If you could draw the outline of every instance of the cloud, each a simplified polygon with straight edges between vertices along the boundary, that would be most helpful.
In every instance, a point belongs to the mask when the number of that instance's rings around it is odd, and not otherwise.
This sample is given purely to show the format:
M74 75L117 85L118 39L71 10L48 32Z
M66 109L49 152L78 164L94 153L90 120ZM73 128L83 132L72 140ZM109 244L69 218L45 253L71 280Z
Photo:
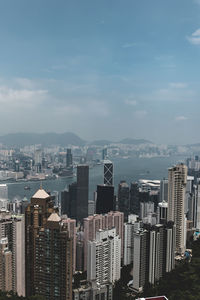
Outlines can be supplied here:
M200 0L194 0L195 3L199 5L200 5Z
M121 47L126 49L127 48L131 48L138 45L136 44L138 43L126 43L122 45L123 46Z
M133 106L136 106L137 105L137 101L136 100L126 99L125 102L125 104Z
M137 110L139 111L135 111L134 114L137 118L142 118L147 117L145 116L149 113L145 110Z
M175 121L179 121L177 122L181 121L185 121L189 119L185 116L177 116L176 118L175 116Z
M47 90L37 90L23 89L11 88L7 86L0 86L0 101L1 109L4 109L4 107L7 107L12 110L13 106L21 107L27 106L33 106L37 103L41 102L42 101L46 98L48 93Z
M198 29L194 32L193 32L191 36L188 36L186 37L189 42L194 45L200 45L200 28Z
M178 82L173 82L168 85L172 88L179 89L181 89L186 88L188 85L186 83Z

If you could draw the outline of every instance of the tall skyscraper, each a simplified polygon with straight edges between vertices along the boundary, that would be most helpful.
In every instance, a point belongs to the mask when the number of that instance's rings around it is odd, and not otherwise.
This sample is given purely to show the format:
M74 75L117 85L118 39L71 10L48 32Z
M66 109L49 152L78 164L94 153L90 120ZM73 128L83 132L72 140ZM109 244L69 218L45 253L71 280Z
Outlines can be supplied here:
M114 184L113 181L113 163L109 160L105 160L104 163L104 184L107 185L112 186Z
M71 238L73 242L72 241L73 263L73 273L75 273L76 267L76 231L77 233L76 226L76 220L72 219L62 216L62 223L64 224L68 231L69 237L70 238Z
M43 296L47 300L72 300L72 280L73 258L73 239L69 238L68 224L65 222L63 223L57 213L52 213L48 218L46 223L43 227L39 229L35 242L35 255L34 278L34 282L35 294Z
M186 192L187 174L187 167L183 164L178 164L168 170L168 221L173 221L176 226L176 251L179 253L183 253L185 249L185 233L184 233L186 225L185 222L185 196Z
M66 160L66 167L68 168L72 166L73 164L73 157L71 151L71 149L67 149Z
M46 225L48 217L55 211L53 203L49 194L41 188L32 196L30 204L26 207L25 218L25 262L26 292L26 296L30 296L35 294L35 275L36 253L36 239L40 229Z
M137 183L136 182L132 182L134 183L131 183L130 194L130 212L135 214L139 215L140 211L140 202L139 187Z
M120 237L116 233L116 228L109 230L101 230L97 231L96 236L96 240L88 242L88 248L87 281L96 281L97 284L114 283L115 281L120 279L121 257L121 241Z
M164 179L160 181L160 202L164 201L162 200L167 201L168 199L168 180L166 179Z
M130 212L130 193L128 184L124 181L121 181L119 185L118 186L118 210L124 213L125 221L127 221L128 215Z
M78 165L77 168L77 201L76 205L77 205L76 219L79 221L83 221L83 217L84 218L88 216L88 203L89 183L89 166L87 165Z
M104 185L97 185L96 211L97 214L102 214L107 213L110 211L116 210L115 209L115 201L114 190L114 186Z
M12 255L11 261L12 265L12 290L20 295L25 296L25 243L24 238L25 240L24 233L24 216L22 215L12 216L12 214L4 210L0 210L0 239L6 239L6 244L7 244L6 248L3 246L6 250L6 256L8 252ZM1 244L5 246L5 243Z
M124 250L123 261L124 265L128 265L132 263L133 262L134 240L134 232L136 232L140 229L141 225L141 221L138 221L138 216L136 215L129 215L128 218L128 222L126 223L124 223Z

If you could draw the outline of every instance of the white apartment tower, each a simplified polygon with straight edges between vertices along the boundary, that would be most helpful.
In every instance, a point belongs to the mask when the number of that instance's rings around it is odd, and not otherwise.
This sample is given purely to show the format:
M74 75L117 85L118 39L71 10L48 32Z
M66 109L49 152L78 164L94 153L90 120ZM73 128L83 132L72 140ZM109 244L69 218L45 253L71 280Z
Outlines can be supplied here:
M185 248L185 236L184 232L185 228L185 199L187 179L187 167L183 164L178 164L168 170L168 218L167 216L168 221L173 221L176 226L176 252L180 253L181 254L184 252Z
M120 279L121 257L121 241L120 237L116 233L116 229L115 228L108 230L99 230L96 234L96 241L88 241L88 248L87 271L87 280L91 282L92 281L96 281L97 284L114 283L115 281Z

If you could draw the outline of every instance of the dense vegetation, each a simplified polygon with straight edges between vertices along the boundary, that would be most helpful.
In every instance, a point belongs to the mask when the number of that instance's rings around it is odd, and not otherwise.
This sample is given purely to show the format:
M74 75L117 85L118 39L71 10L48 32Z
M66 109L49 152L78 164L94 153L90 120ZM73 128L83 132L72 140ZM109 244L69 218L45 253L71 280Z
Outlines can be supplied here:
M179 299L184 300L195 300L200 299L200 238L198 240L192 243L192 247L193 255L191 262L185 261L180 264L176 269L171 272L166 274L165 278L161 279L154 287L149 285L146 286L143 293L140 297L146 297L151 296L164 295L170 300L175 300ZM121 279L116 283L114 291L114 300L123 300L127 299L131 300L134 299L127 287L127 284L131 277L130 274L130 265L128 269L122 269L123 274Z
M10 292L6 292L0 291L0 300L45 300L44 298L40 296L36 296L26 297L18 296L18 295L13 293L12 291Z

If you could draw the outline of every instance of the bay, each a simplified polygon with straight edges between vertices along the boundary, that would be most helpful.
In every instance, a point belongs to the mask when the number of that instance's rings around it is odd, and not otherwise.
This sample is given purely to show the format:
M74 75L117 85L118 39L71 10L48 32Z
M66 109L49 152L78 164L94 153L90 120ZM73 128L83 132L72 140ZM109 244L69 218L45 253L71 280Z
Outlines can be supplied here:
M129 184L134 181L141 179L158 179L167 178L168 174L168 168L175 164L179 162L184 162L187 157L181 156L170 156L172 157L160 158L162 157L152 158L116 158L112 160L114 167L114 177L115 193L117 193L117 187L121 180L125 180ZM41 181L31 181L27 182L20 182L8 183L8 196L10 201L16 198L21 199L25 197L29 200L32 196L40 187ZM76 181L76 177L72 178L60 177L60 178L42 181L42 186L46 191L51 192L57 191L60 192L66 188L67 188L70 183ZM103 184L103 165L97 165L94 167L89 169L89 199L93 201L93 196L96 189L97 184ZM30 186L30 190L25 190L24 187L28 185Z

